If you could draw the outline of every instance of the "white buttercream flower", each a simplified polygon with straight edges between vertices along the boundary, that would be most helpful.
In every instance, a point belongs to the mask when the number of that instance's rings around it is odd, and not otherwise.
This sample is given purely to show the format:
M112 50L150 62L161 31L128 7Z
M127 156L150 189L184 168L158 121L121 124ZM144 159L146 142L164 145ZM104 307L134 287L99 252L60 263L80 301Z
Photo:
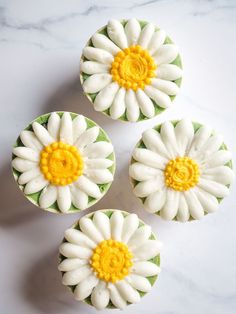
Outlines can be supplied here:
M151 23L140 22L134 18L127 21L110 20L106 27L94 34L91 38L88 45L84 48L81 63L81 80L83 88L89 99L93 102L95 110L104 112L109 115L114 119L120 119L134 122L140 120L153 117L170 106L173 99L178 92L182 74L180 57L177 48L163 30L161 30Z
M228 185L232 183L234 176L232 169L231 158L231 154L226 148L220 135L213 133L211 128L194 123L184 118L176 123L166 122L154 129L147 130L143 133L141 142L138 144L133 153L133 161L129 168L129 172L134 184L134 192L137 197L141 198L147 211L153 213L158 213L166 220L176 219L183 222L192 219L201 219L205 214L215 212L218 208L220 199L224 198L229 192Z
M81 218L78 223L71 228L65 231L65 238L60 247L61 261L58 268L63 272L62 283L72 289L74 296L77 300L85 300L90 303L98 309L103 309L111 306L122 309L129 303L138 303L143 294L149 292L160 271L159 265L160 263L160 252L161 244L153 235L150 227L139 221L137 214L130 214L117 210L107 210L105 211L98 211Z
M87 208L99 200L106 192L113 180L114 166L114 154L113 147L103 130L92 121L81 115L73 114L68 112L60 113L55 112L40 117L33 122L27 129L22 131L16 145L13 150L14 157L12 164L14 171L14 175L20 187L28 198L35 204L45 209L55 212L60 211L64 213L73 212L76 210L82 210Z

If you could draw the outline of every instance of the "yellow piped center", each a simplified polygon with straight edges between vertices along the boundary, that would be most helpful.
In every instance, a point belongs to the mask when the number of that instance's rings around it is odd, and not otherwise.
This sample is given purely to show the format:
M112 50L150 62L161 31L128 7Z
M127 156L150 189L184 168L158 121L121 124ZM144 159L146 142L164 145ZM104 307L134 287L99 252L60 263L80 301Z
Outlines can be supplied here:
M131 89L135 91L139 88L144 89L145 85L149 85L151 83L151 79L155 76L155 71L157 67L156 63L147 50L143 49L138 45L132 46L121 51L116 55L113 62L111 66L111 73L114 81L116 81L119 85L124 87L127 89Z
M94 250L93 254L91 258L91 264L95 273L98 278L107 282L115 282L121 280L129 274L129 270L132 265L132 255L129 250L126 244L110 239L109 240L105 240L100 243Z
M40 167L41 171L44 175L44 176L51 184L56 185L67 185L77 180L80 175L82 175L83 170L84 166L83 159L78 149L74 146L60 142L55 142L50 145L45 147L41 152L40 161Z
M165 176L165 180L166 186L178 191L186 191L195 186L199 181L199 179L200 173L198 164L195 161L188 157L179 157L177 158L169 161L164 171Z

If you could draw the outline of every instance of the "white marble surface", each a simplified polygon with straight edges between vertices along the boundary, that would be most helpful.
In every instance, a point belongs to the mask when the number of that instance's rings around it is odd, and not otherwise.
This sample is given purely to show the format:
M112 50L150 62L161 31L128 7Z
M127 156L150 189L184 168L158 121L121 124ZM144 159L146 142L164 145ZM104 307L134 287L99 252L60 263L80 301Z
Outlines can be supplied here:
M236 131L235 102L236 43L235 39L236 25L236 1L210 0L212 1L136 0L115 1L107 0L42 0L38 1L22 0L0 0L0 113L1 117L0 158L0 233L1 249L0 314L37 314L41 313L54 314L96 313L96 311L85 304L74 301L71 295L60 283L60 275L57 269L57 248L63 236L63 231L82 215L60 216L44 212L30 204L20 193L11 175L9 159L12 145L22 128L36 116L54 110L66 110L82 113L98 122L109 134L115 146L118 164L115 181L107 195L92 209L109 208L119 208L131 211L137 211L141 218L152 225L153 229L165 244L162 255L162 272L153 290L137 305L130 306L125 312L138 314L145 313L173 314L192 313L234 314L236 310L236 258L235 245L236 231L235 184L232 188L230 196L224 200L219 211L206 217L200 221L183 224L163 221L144 212L139 202L132 196L127 174L128 164L131 152L143 130L167 119L188 116L197 121L210 124L224 134L226 142L235 155L235 135ZM80 85L78 81L78 67L81 50L87 39L96 29L105 24L110 17L123 18L133 17L153 21L167 31L179 46L183 57L184 67L184 77L181 92L171 108L161 115L148 122L133 124L115 122L99 113L95 112L86 98L82 96Z

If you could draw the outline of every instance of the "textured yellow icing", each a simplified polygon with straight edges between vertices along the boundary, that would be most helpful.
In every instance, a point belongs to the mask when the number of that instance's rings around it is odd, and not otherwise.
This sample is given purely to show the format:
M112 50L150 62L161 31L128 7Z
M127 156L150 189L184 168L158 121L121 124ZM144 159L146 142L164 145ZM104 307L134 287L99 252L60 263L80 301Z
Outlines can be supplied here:
M166 186L178 191L186 191L193 187L199 182L199 178L200 174L198 165L195 161L188 157L179 157L177 158L169 161L167 165L166 166L164 173L165 173L165 180Z
M50 145L46 147L41 151L40 162L40 167L41 171L44 175L44 176L51 184L56 185L67 185L78 179L78 177L82 174L84 165L82 157L78 149L74 146L60 142L55 142Z
M157 67L154 60L151 56L147 50L143 49L138 45L132 46L121 51L116 55L113 62L111 66L111 72L114 81L118 82L119 85L124 87L127 89L132 89L135 91L139 88L144 89L145 85L151 84L151 80L155 75L155 71Z
M132 255L128 249L127 245L121 242L116 241L111 239L107 240L103 240L94 250L93 254L91 258L91 264L97 277L107 282L115 282L124 278L129 274L129 270L132 265Z

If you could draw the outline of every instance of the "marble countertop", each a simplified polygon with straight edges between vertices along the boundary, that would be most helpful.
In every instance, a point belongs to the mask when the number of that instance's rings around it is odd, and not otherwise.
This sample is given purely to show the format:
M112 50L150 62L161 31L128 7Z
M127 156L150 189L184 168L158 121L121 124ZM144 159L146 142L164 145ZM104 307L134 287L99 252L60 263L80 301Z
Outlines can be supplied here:
M57 248L63 236L63 231L84 213L64 216L47 213L35 207L22 196L12 177L9 162L12 145L22 128L38 115L55 110L67 110L83 114L99 123L108 133L114 144L117 157L117 169L115 181L106 196L91 209L118 208L138 213L141 219L149 223L164 244L162 255L162 272L154 288L139 304L128 307L124 312L138 314L145 313L172 314L193 313L234 314L236 310L236 256L235 245L236 231L235 184L231 190L231 194L222 203L218 212L208 216L200 221L183 224L175 222L166 222L145 212L132 194L128 179L128 164L132 150L143 130L165 120L187 116L197 121L209 124L224 135L225 141L235 155L236 151L235 138L236 130L235 103L236 43L235 39L236 25L236 1L216 0L207 1L161 0L99 0L42 0L38 1L22 0L0 0L0 100L1 130L0 145L1 149L0 168L0 230L1 254L0 313L5 314L74 314L81 313L96 314L95 310L85 304L74 301L70 293L61 283L60 274L57 270ZM113 121L100 113L94 111L87 99L83 96L78 79L78 69L81 50L89 36L112 17L119 18L136 17L145 20L153 21L167 31L180 48L184 66L184 78L180 95L176 99L172 107L159 116L147 122L132 124Z

